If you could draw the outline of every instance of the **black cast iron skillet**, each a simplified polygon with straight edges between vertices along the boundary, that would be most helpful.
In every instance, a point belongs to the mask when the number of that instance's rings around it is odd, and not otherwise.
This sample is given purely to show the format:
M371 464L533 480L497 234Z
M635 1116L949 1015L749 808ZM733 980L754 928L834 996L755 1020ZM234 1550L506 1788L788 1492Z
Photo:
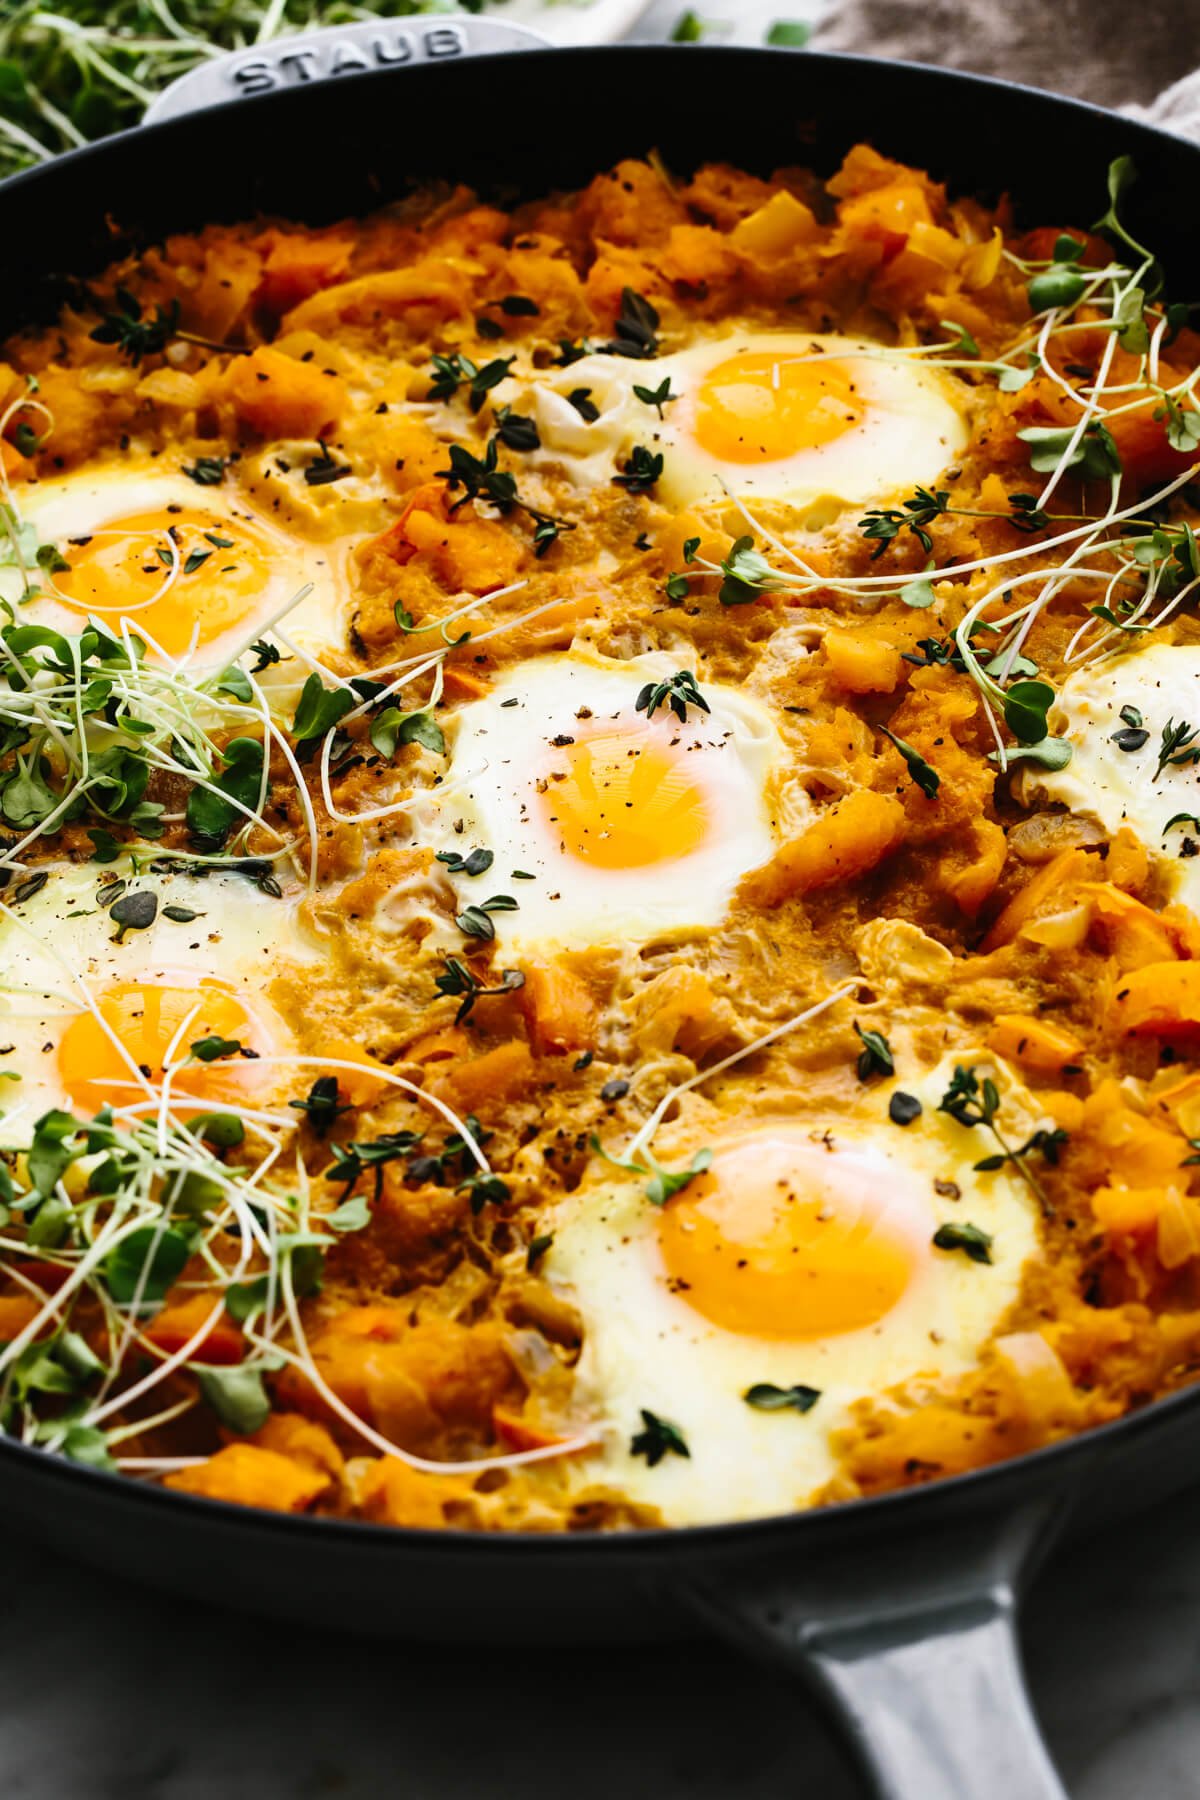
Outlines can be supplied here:
M162 1492L0 1441L0 1508L15 1527L76 1556L189 1595L230 1594L248 1610L417 1639L540 1644L677 1634L698 1619L815 1684L839 1717L879 1793L891 1800L1064 1800L1026 1696L1013 1627L1021 1582L1060 1532L1081 1530L1173 1492L1200 1474L1200 1387L1105 1428L987 1471L826 1511L724 1526L613 1536L470 1536L277 1516ZM1105 167L1116 154L1132 154L1140 175L1129 210L1135 234L1163 252L1175 296L1200 293L1200 247L1186 199L1200 189L1200 148L1084 105L961 74L840 57L708 48L626 47L469 58L479 21L390 25L340 58L253 52L217 77L230 93L277 89L106 141L11 182L0 191L0 231L11 250L0 286L0 329L46 313L74 276L95 272L122 244L264 211L316 223L371 209L425 177L464 179L498 200L581 184L619 158L656 149L679 171L720 158L763 172L791 162L831 171L855 140L932 171L958 193L1013 194L1026 221L1085 225L1104 209ZM309 80L338 59L342 80Z

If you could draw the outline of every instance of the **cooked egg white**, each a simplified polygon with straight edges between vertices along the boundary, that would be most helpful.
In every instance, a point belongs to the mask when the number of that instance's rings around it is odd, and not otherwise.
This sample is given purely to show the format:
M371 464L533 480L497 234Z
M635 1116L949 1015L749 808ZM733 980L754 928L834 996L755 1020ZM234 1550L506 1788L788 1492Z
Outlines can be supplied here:
M106 1104L118 1109L147 1099L139 1068L159 1082L165 1059L187 1057L189 1045L210 1035L235 1040L260 1057L289 1054L294 1047L290 1031L264 994L270 978L282 965L314 954L296 918L296 900L263 895L247 879L217 872L203 879L181 874L131 876L124 892L152 892L159 904L151 925L121 932L112 915L114 868L59 866L41 889L23 900L21 879L0 900L0 1098L5 1142L13 1143L50 1107L64 1107L88 1118ZM248 1058L193 1063L173 1081L174 1092L200 1101L261 1103L281 1081L277 1070Z
M1162 860L1175 898L1200 912L1200 858L1192 847L1200 840L1200 761L1190 759L1190 751L1200 748L1200 729L1175 752L1185 760L1169 763L1155 776L1164 727L1185 724L1188 732L1200 726L1200 646L1159 643L1082 668L1064 682L1050 716L1051 729L1071 742L1071 760L1062 770L1050 772L1028 765L1017 777L1015 788L1023 803L1031 804L1039 797L1064 803L1072 812L1096 819L1110 834L1127 825ZM1131 725L1122 716L1123 709L1142 723Z
M574 652L540 659L507 671L485 698L461 708L451 723L451 760L444 785L426 802L423 836L439 850L464 856L477 846L491 850L495 860L484 877L455 878L463 903L479 905L497 892L516 901L516 908L491 913L497 938L506 944L551 941L580 944L647 938L720 922L739 877L771 856L777 834L772 790L785 750L768 708L740 692L700 679L708 714L690 704L684 723L664 703L650 716L636 704L644 688L674 673L678 664L659 654L620 662Z
M1039 1244L1037 1201L1013 1171L979 1172L980 1136L936 1109L954 1068L951 1060L902 1086L922 1102L921 1116L903 1128L887 1116L894 1082L873 1087L839 1118L804 1114L732 1125L712 1147L712 1165L660 1208L646 1198L643 1181L602 1167L537 1225L554 1239L541 1264L544 1276L579 1308L585 1329L575 1397L583 1416L600 1422L602 1447L580 1462L577 1482L615 1486L675 1525L783 1513L808 1502L836 1471L829 1434L848 1423L850 1405L916 1377L953 1377L971 1369L1017 1295L1024 1266ZM991 1237L990 1265L933 1245L933 1234L946 1223L972 1224ZM631 1447L644 1428L643 1409L678 1429L689 1454L668 1451L654 1464ZM743 1396L758 1384L819 1390L810 1410L759 1410ZM1036 1107L1007 1070L996 1072L1007 1115L1036 1119ZM671 1167L688 1162L696 1144L680 1141L662 1161Z
M344 546L307 540L281 527L243 499L229 476L218 485L199 485L182 472L143 462L97 465L54 480L28 484L18 494L21 516L42 544L53 546L68 566L41 574L42 597L21 609L24 619L77 633L89 615L119 636L124 621L148 642L151 657L220 669L283 613L282 630L313 654L344 646L347 628L341 565ZM18 572L4 571L3 597L15 603L22 589ZM267 678L289 683L289 665L282 661ZM309 669L296 662L295 684L301 684ZM293 608L288 605L306 588L310 590Z
M947 372L859 339L807 334L746 332L698 341L676 353L641 362L598 353L538 379L530 399L543 446L540 461L558 461L577 485L607 484L637 444L663 456L664 466L653 493L668 506L684 506L725 494L791 502L805 509L807 526L818 530L849 506L882 499L934 481L967 444L969 395ZM635 393L635 386L655 391L666 381L673 397L662 402L662 413Z

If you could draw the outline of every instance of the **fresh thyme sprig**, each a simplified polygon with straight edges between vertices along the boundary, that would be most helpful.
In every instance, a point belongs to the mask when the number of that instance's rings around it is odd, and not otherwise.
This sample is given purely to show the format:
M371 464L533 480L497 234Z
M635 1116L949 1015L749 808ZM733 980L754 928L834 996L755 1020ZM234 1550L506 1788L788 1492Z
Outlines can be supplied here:
M1200 762L1200 746L1194 743L1199 729L1183 719L1177 723L1170 718L1161 731L1161 738L1155 770L1151 779L1156 782L1167 767L1174 766L1188 766Z
M996 1121L1002 1103L995 1082L989 1077L978 1078L975 1066L956 1065L951 1081L937 1107L968 1129L980 1127L990 1133L999 1147L998 1152L982 1159L973 1166L979 1172L995 1172L1010 1163L1034 1191L1045 1214L1052 1217L1054 1209L1029 1162L1030 1155L1039 1154L1049 1165L1056 1166L1069 1135L1061 1128L1036 1130L1022 1145L1014 1146L1004 1137Z
M485 985L470 967L461 958L446 956L442 973L435 977L435 994L460 999L460 1004L455 1015L455 1024L461 1024L470 1016L478 1000L485 997L505 995L524 987L525 977L522 971L514 969L503 970L499 984L491 987Z
M692 706L707 714L712 710L699 690L694 673L687 670L679 670L669 677L656 682L646 683L640 690L635 703L635 710L645 712L649 720L661 705L667 705L681 723L687 721L687 707Z
M878 559L903 531L909 531L927 553L932 551L934 543L927 527L948 511L950 498L949 490L931 491L919 485L912 496L902 501L900 508L870 509L858 523L864 538L876 544L871 553L872 560Z
M92 341L116 347L121 355L132 364L137 364L147 356L162 353L172 341L182 341L220 352L237 348L183 329L180 324L180 303L173 299L167 306L157 303L152 314L145 312L140 301L129 289L120 286L116 289L113 309L102 315L101 323L90 332Z
M535 555L541 558L561 533L576 529L574 524L535 508L520 497L515 475L499 467L498 452L500 437L498 433L489 439L482 459L458 443L448 446L450 468L436 471L450 490L463 489L462 497L452 504L453 511L470 500L481 499L492 504L504 515L516 509L523 511L535 525L533 540Z

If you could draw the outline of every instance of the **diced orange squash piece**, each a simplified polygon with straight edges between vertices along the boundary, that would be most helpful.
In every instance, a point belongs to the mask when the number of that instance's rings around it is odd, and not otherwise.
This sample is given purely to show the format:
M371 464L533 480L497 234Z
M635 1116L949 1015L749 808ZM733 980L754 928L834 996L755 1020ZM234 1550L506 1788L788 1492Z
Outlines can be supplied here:
M483 1107L499 1105L528 1091L535 1081L536 1069L530 1046L521 1039L498 1045L478 1057L458 1063L448 1070L437 1068L433 1090L461 1112L477 1112Z
M198 1332L205 1333L189 1355L197 1362L224 1365L239 1363L244 1356L244 1338L237 1325L224 1310L219 1296L209 1293L197 1293L163 1307L146 1329L147 1338L168 1355L181 1351Z
M331 1485L327 1474L276 1452L247 1443L230 1444L199 1465L178 1470L165 1477L166 1487L204 1497L287 1513L299 1513L308 1509Z
M373 1248L390 1262L405 1265L437 1255L455 1240L470 1215L470 1202L466 1194L454 1187L425 1183L416 1187L406 1184L403 1165L396 1164L384 1169L381 1195L371 1208L371 1236Z
M1126 1096L1119 1082L1109 1079L1100 1082L1084 1102L1079 1134L1081 1148L1094 1150L1110 1183L1132 1187L1170 1186L1178 1181L1184 1148L1178 1133L1159 1124L1125 1104Z
M1109 846L1103 867L1108 882L1127 891L1137 891L1144 887L1149 876L1150 860L1146 845L1128 826L1121 826Z
M1081 1127L1083 1118L1084 1102L1082 1098L1066 1090L1042 1089L1038 1095L1039 1102L1050 1115L1056 1124L1074 1135Z
M898 648L867 632L831 628L826 632L823 642L830 669L838 685L852 693L893 692L899 683L905 666Z
M445 1030L424 1035L413 1043L405 1053L405 1061L421 1063L437 1062L452 1059L459 1060L467 1058L470 1052L471 1042L470 1036L461 1026L451 1026Z
M936 879L940 889L948 895L968 918L974 918L995 888L1006 860L1007 840L1002 828L994 821L982 817L970 821L959 842L953 845L939 860Z
M268 437L314 439L338 421L346 401L341 380L310 363L301 362L265 345L244 356L234 358L225 372L223 390L242 420L254 431Z
M456 592L463 590L480 595L511 583L523 561L523 549L511 532L497 522L465 515L447 521L440 513L414 505L402 520L403 533L413 550L424 555L444 588Z
M728 279L737 268L737 261L723 234L709 226L682 224L672 227L661 261L662 270L669 280L693 287L708 286Z
M337 1033L332 1033L321 1039L320 1054L334 1061L354 1063L354 1069L330 1068L329 1073L336 1076L343 1101L355 1107L366 1107L376 1104L387 1092L395 1090L395 1083L389 1080L386 1066L352 1040Z
M390 462L385 472L398 491L407 494L433 481L440 470L447 467L447 447L436 438L421 419L393 413L388 419L386 433L381 433L378 442L385 447Z
M1200 1030L1200 963L1172 961L1149 964L1122 976L1109 1008L1109 1019L1113 1030L1136 1034L1158 1033L1168 1035Z
M1078 1064L1084 1049L1082 1041L1068 1029L1051 1021L1021 1014L1001 1014L996 1016L987 1038L988 1047L998 1055L1037 1073L1058 1074L1067 1066Z
M249 1441L327 1475L332 1480L336 1480L344 1470L344 1458L327 1429L299 1414L272 1413Z
M668 572L686 572L689 565L685 562L683 546L693 539L699 540L695 553L696 558L718 564L728 556L734 541L728 534L717 529L694 512L684 509L666 521L657 535L656 544Z
M198 283L187 291L183 319L184 327L220 343L228 342L238 329L238 324L260 284L263 264L259 249L226 240L212 248L206 256L204 271Z
M1175 1270L1200 1255L1200 1202L1180 1189L1169 1190L1158 1216L1156 1231L1156 1252L1159 1263L1168 1270Z
M729 235L729 240L735 251L758 260L779 260L799 245L811 242L819 231L816 219L810 208L785 189L780 189L765 203L740 221Z
M842 202L839 211L839 221L847 234L870 236L908 235L918 223L933 224L926 195L920 187L902 178Z
M1089 860L1080 849L1070 849L1062 852L1040 868L1037 874L1022 887L998 916L984 938L982 948L985 953L1011 942L1026 925L1032 922L1042 913L1063 911L1068 891L1089 869Z
M518 1383L499 1328L486 1322L469 1328L435 1315L413 1323L407 1306L380 1304L348 1310L331 1321L327 1330L309 1342L313 1360L324 1381L351 1410L404 1449L434 1442L445 1427L469 1426L481 1431L490 1426L493 1407L518 1391ZM278 1379L279 1392L302 1410L323 1413L324 1403L302 1370L287 1369Z
M363 1478L359 1499L364 1516L371 1520L396 1526L434 1529L445 1526L447 1507L466 1499L471 1492L470 1483L462 1477L443 1476L413 1469L396 1457L384 1457L374 1463Z
M349 265L354 246L352 239L319 237L304 233L279 233L267 256L258 295L262 303L275 313L282 313L343 277Z
M964 1413L946 1405L928 1404L893 1420L881 1435L852 1440L843 1450L847 1470L863 1487L890 1486L906 1478L928 1479L940 1475L948 1475L993 1462L1013 1450L1012 1439L990 1419Z
M1061 1359L1042 1333L1035 1331L1006 1333L994 1341L993 1352L996 1363L1011 1383L1013 1401L1024 1421L1040 1433L1070 1424L1078 1413L1078 1400L1068 1373Z
M772 906L787 898L858 877L873 868L899 846L905 835L906 817L904 808L897 798L865 789L854 791L826 808L801 835L782 846L769 863L747 876L741 885L741 896L757 905Z
M487 676L455 665L443 667L443 695L446 701L455 702L468 701L480 698L490 690L491 682Z
M1111 1235L1127 1237L1143 1235L1154 1229L1172 1189L1161 1187L1136 1187L1104 1186L1094 1191L1090 1198L1093 1213L1099 1225Z
M1177 952L1177 942L1168 925L1149 908L1111 883L1086 884L1082 891L1090 902L1094 921L1091 936L1116 959L1123 971L1131 971L1173 958Z
M1153 1101L1154 1111L1161 1116L1173 1120L1182 1134L1187 1137L1200 1136L1200 1074L1193 1073L1157 1092Z
M22 478L31 468L33 464L15 446L6 440L0 439L0 466L9 478Z
M375 853L362 874L346 884L338 897L338 910L349 919L371 919L380 905L393 891L419 879L433 871L435 860L433 850L422 846L388 846Z
M535 1054L561 1053L581 1049L591 1041L596 1021L595 1007L586 984L561 960L524 964L525 983L519 994L519 1004L525 1020Z
M0 1297L0 1343L10 1343L31 1323L41 1309L40 1305L32 1296L21 1294Z
M437 255L404 267L375 272L319 290L294 308L283 321L288 330L309 329L332 336L339 326L376 326L379 320L412 314L431 323L466 314L470 290L468 285L446 257Z

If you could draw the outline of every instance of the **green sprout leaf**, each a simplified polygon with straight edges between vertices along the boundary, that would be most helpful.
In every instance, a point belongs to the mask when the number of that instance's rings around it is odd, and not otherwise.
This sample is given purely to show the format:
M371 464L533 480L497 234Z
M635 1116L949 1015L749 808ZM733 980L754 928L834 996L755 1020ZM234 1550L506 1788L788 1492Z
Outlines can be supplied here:
M341 1204L332 1212L322 1217L321 1223L342 1234L354 1232L364 1229L369 1225L371 1217L370 1208L366 1197L362 1194L353 1196Z
M326 689L319 674L314 671L305 681L291 729L292 735L298 743L323 738L356 705L356 697L349 687Z
M721 605L728 607L752 602L758 594L779 590L787 586L763 555L755 548L753 536L745 535L736 539L726 558L718 566L724 578L718 595Z
M1039 314L1055 309L1068 309L1074 306L1086 289L1087 279L1080 271L1068 265L1056 265L1034 276L1027 285L1027 297L1032 313Z
M965 326L953 320L943 319L939 321L941 328L950 333L954 341L948 346L953 352L974 358L980 357L981 353L977 340Z
M178 1229L148 1225L136 1229L110 1252L104 1266L109 1290L117 1304L131 1304L140 1289L140 1304L153 1306L161 1302L186 1265L190 1252L189 1240Z
M391 759L399 746L415 743L436 754L444 755L446 750L444 734L432 713L427 709L408 712L390 706L378 714L371 722L369 733L371 744L381 755Z
M198 1372L200 1389L204 1399L227 1428L240 1434L253 1433L264 1424L270 1412L270 1402L264 1386L262 1365L240 1365L235 1367L205 1368Z
M1116 444L1104 424L1094 423L1088 426L1074 445L1075 429L1070 427L1028 427L1018 432L1018 437L1030 445L1030 465L1036 473L1055 473L1066 457L1065 468L1076 472L1080 480L1109 480L1122 474L1122 465Z

